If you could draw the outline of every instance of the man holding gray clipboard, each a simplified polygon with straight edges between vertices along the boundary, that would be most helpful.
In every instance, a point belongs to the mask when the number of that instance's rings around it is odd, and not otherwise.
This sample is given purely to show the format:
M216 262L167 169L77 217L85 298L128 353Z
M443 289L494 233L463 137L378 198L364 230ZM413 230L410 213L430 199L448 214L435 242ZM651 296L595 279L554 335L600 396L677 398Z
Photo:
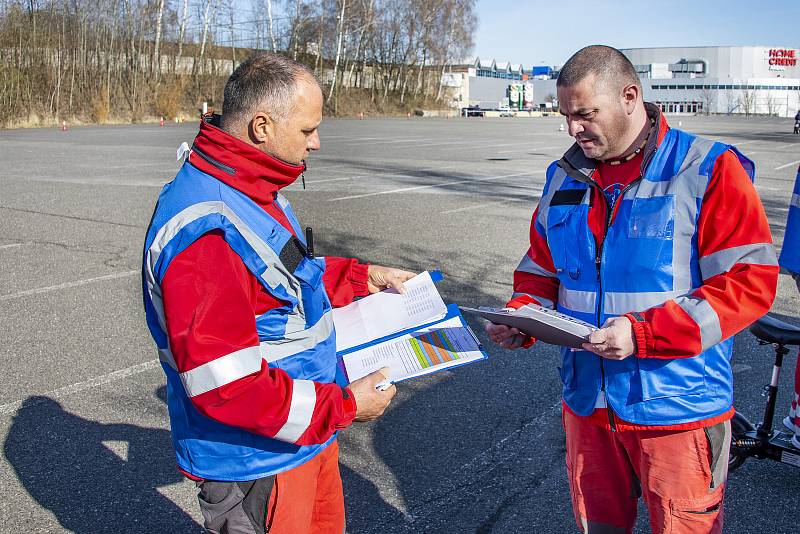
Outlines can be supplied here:
M605 46L589 46L577 52L562 68L557 83L558 103L576 143L548 169L544 191L530 228L530 247L514 273L514 294L507 307L540 305L596 326L579 349L562 348L563 417L567 446L567 465L575 519L582 532L631 532L635 523L638 495L646 500L652 532L721 532L733 394L731 365L732 336L768 311L775 296L778 268L766 215L753 185L754 165L733 147L670 128L657 106L643 102L641 84L632 63L619 51ZM489 323L486 329L492 340L506 348L530 347L535 340L512 327Z

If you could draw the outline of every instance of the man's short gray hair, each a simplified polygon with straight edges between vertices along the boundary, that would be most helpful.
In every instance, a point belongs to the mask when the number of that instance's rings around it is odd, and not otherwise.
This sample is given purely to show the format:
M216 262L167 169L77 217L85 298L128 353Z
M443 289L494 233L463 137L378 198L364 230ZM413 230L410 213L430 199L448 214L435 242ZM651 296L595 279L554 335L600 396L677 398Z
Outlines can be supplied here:
M234 70L225 85L222 112L222 128L226 130L234 129L249 122L257 111L267 112L272 119L279 122L284 120L292 112L293 96L297 83L305 79L311 83L318 83L313 73L305 65L280 55L268 52L257 52L252 54Z
M589 75L594 74L600 82L605 84L608 88L616 90L631 84L636 85L641 89L641 82L635 69L631 62L623 53L616 49L605 45L591 45L580 50L571 57L561 69L557 81L557 87L571 87L576 85Z

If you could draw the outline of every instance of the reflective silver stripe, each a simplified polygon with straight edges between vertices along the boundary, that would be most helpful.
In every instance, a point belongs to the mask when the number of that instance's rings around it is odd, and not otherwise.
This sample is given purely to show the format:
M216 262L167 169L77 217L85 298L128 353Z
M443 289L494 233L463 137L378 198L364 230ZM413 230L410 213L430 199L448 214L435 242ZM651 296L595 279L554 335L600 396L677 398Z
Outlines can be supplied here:
M553 309L555 308L555 304L552 300L548 299L538 296L527 293L520 292L516 292L512 294L512 298L516 298L522 296L527 296L531 298L536 300L541 306Z
M277 192L276 199L279 205L282 209L284 209L289 205L289 201L288 200L283 194Z
M673 276L673 287L679 288L690 287L701 282L693 279L692 272L692 258L697 261L694 236L697 230L698 210L698 200L704 196L710 177L700 174L700 166L714 145L713 141L695 138L685 158L678 176L672 180L676 182L674 231L672 264Z
M162 362L166 364L170 367L177 372L177 366L174 360L174 358L169 347L164 349L158 349L159 359Z
M685 172L691 167L699 170L699 168L717 141L715 141L699 137L695 137L685 156L677 175L679 176Z
M304 330L306 329L306 322L305 318L300 316L296 310L286 315L287 319L285 325L285 333L292 333ZM258 321L264 316L269 314L270 309L269 311L261 315L256 315L254 320Z
M302 331L306 329L306 319L297 313L293 313L287 316L287 321L285 327L285 331L284 336L296 333Z
M676 298L675 302L700 326L702 350L704 351L722 341L721 327L717 313L706 300L691 295L687 295Z
M676 297L690 292L692 290L686 289L664 292L608 292L604 294L604 298L603 305L605 314L619 316L627 313L643 311L661 304Z
M722 273L728 272L735 264L749 264L777 266L778 262L776 254L771 244L765 243L756 243L724 249L699 259L700 267L703 278L705 280Z
M679 172L670 180L655 182L643 179L637 187L635 197L640 198L649 198L669 195L674 197L674 238L670 241L672 248L672 266L673 288L688 288L700 282L692 279L692 268L694 249L694 235L696 231L698 215L698 200L704 197L710 177L700 174L700 166L715 145L714 141L696 137L687 151Z
M796 208L800 208L800 194L793 194L791 199L790 206Z
M293 332L288 331L284 334L284 338L279 340L269 340L261 342L260 347L261 355L267 362L274 362L281 359L310 349L329 338L333 332L334 326L332 311L328 310L320 319L316 324L307 329Z
M559 288L558 304L563 307L573 311L584 313L596 313L596 293L592 291L583 291L567 289L561 284Z
M313 381L303 380L293 380L293 387L290 407L288 417L286 422L279 432L274 437L275 439L286 442L295 443L307 429L311 421L316 401L316 396L315 385Z
M540 225L544 228L548 228L547 221L550 204L553 196L560 188L563 184L567 176L565 172L560 167L556 167L553 176L548 185L546 194L544 194L539 203L539 210L537 219Z
M541 276L554 278L556 277L556 273L547 270L542 267L531 259L526 252L522 259L515 270Z
M183 372L180 376L187 394L193 397L212 390L259 371L261 367L261 354L258 346L245 348L218 358L189 371Z
M297 280L282 264L277 254L252 231L223 201L209 201L192 205L175 215L159 230L147 252L147 258L146 265L149 278L155 279L153 270L164 247L187 225L203 217L213 214L221 214L231 222L268 267L264 273L259 273L272 288L281 285L297 299L300 285Z
M300 292L300 282L286 268L281 262L277 254L265 243L228 207L222 201L210 201L192 205L172 217L158 232L146 253L145 262L145 275L149 297L153 304L162 331L166 332L161 290L157 283L154 271L157 262L164 247L187 225L205 216L217 213L224 215L235 227L268 267L261 275L269 286L274 288L280 285L298 301L296 313L301 317L305 317Z

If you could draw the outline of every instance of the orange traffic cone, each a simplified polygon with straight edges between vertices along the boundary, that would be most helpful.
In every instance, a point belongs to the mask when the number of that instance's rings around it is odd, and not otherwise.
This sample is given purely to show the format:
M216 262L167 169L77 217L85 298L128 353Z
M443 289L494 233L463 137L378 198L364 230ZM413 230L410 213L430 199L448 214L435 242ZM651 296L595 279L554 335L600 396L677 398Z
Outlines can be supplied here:
M160 119L160 126L163 127L165 122L163 116L161 116Z
M559 126L559 131L562 132L563 132L565 128L564 129L564 125L562 122Z
M411 115L409 111L407 114L407 118L410 119L411 117Z
M67 126L66 121L64 121L62 120L61 130L62 132L66 132L67 130Z

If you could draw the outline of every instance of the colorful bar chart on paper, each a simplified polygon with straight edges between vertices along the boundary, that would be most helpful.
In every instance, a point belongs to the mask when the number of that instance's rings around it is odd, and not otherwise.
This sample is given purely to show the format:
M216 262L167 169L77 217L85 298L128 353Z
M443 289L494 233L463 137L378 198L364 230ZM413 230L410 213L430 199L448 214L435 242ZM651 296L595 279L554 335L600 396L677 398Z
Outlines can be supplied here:
M389 367L391 371L391 380L396 381L426 374L485 357L477 341L471 331L457 318L451 318L432 326L425 330L406 335L344 355L343 360L350 381L354 380L383 367Z

